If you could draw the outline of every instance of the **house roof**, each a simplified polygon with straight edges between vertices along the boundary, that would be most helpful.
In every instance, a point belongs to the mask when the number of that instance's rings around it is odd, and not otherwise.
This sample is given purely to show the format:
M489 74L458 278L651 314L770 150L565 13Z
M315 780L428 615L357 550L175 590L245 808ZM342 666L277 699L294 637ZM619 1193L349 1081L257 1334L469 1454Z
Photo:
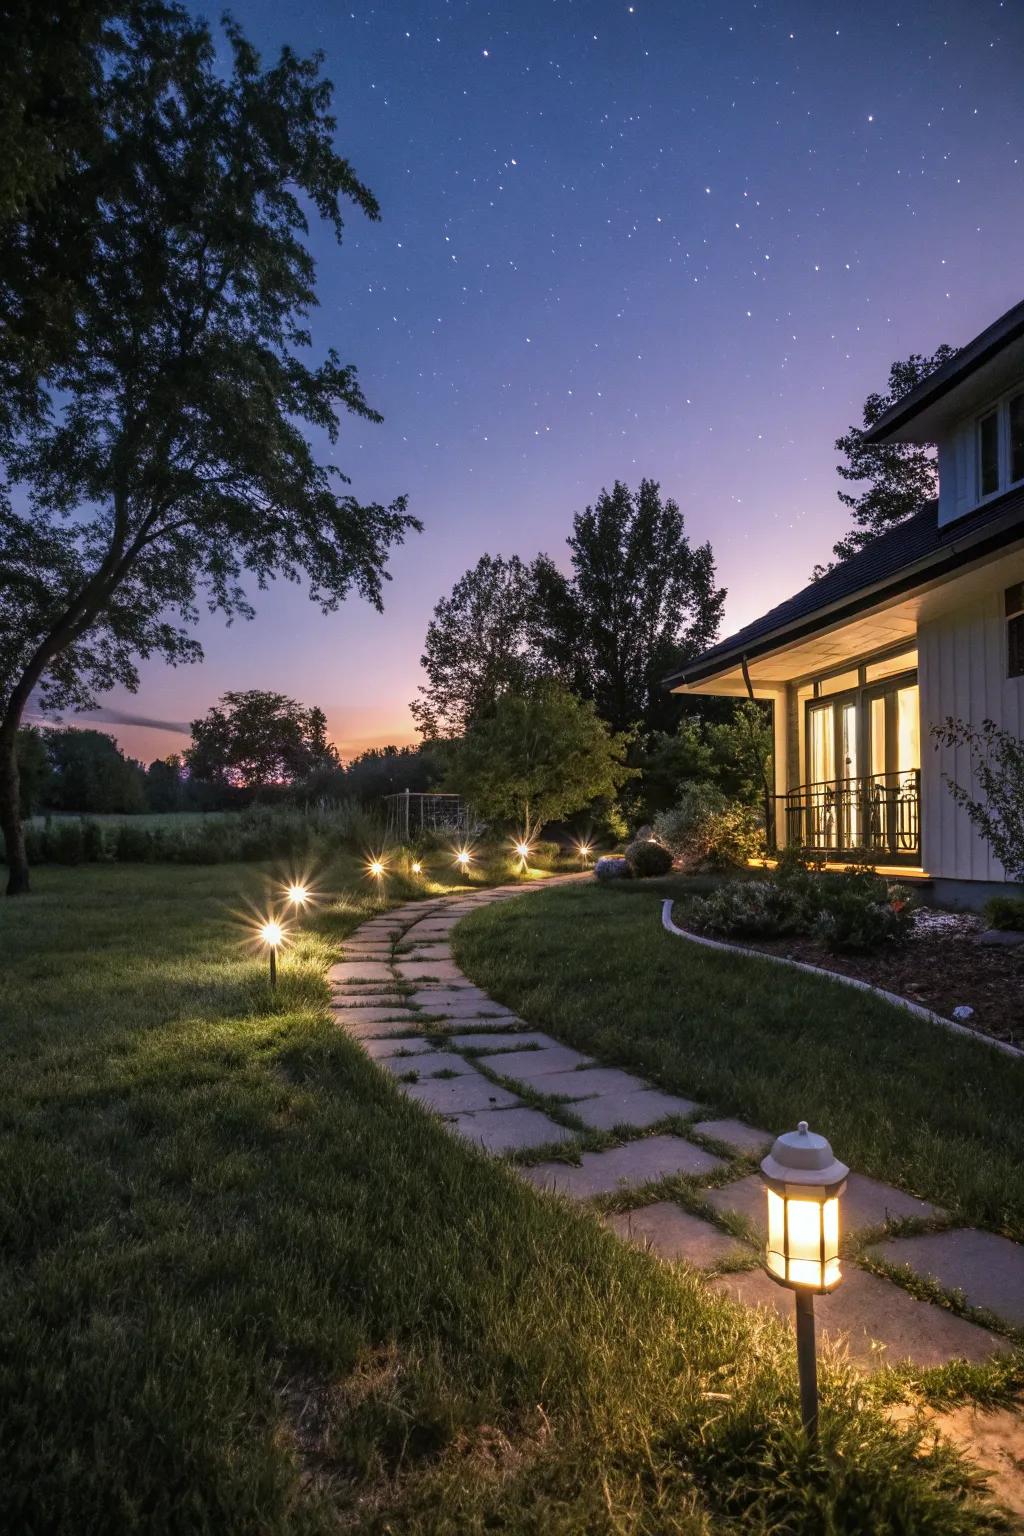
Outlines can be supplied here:
M926 378L898 401L863 435L867 443L883 443L894 433L960 385L1012 343L1024 336L1024 301L1021 301L963 347L944 365Z
M940 527L935 500L810 585L687 664L664 682L671 688L696 683L737 664L743 658L750 660L854 615L866 607L899 595L1024 536L1024 486L1017 487L973 513Z

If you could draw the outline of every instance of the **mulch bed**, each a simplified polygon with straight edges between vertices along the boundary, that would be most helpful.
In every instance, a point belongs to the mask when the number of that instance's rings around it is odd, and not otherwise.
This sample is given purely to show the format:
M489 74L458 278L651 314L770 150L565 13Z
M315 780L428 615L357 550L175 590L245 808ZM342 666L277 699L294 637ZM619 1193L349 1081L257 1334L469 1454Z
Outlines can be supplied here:
M741 947L793 959L860 979L895 993L951 1019L956 1007L967 1006L974 1010L972 1018L960 1021L977 1031L1024 1048L1024 948L990 948L976 942L984 925L975 915L925 911L918 913L915 933L906 945L871 955L835 955L816 939L797 937L765 941L744 940Z

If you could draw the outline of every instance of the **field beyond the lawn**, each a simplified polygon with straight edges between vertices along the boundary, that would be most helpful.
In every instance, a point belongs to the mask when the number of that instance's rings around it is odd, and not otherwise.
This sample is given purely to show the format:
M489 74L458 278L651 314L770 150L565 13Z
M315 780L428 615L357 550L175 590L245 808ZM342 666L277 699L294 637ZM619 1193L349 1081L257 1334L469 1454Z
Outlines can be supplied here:
M242 940L241 914L264 903L267 873L253 866L93 866L33 871L34 894L0 904L4 986L0 999L0 1530L21 1536L325 1536L330 1533L676 1536L976 1536L1005 1529L954 1452L884 1417L875 1393L826 1360L822 1447L810 1452L799 1434L792 1343L781 1327L709 1296L700 1282L619 1243L591 1215L538 1195L503 1166L462 1145L399 1090L330 1020L325 973L345 937L376 905L356 861L342 859L321 873L325 900L283 960L277 993ZM693 1087L750 1116L788 1122L814 1082L809 1037L784 1039L781 1003L762 997L749 1057L721 1051L727 996L707 1016L697 1008L682 942L658 938L656 907L570 886L475 915L457 933L459 951L476 975L561 1032L654 1073L706 1068ZM977 1140L990 1159L967 1194L980 1209L1004 1180L1008 1225L1018 1220L1009 1152L1000 1157L997 1128L1010 1128L1010 1087L967 1072L956 1135L967 1137L972 1094L993 1096ZM917 1100L896 1106L887 1132L876 1090L871 1122L877 1143L912 1147L909 1172L924 1179ZM825 1056L811 1116L851 1079ZM707 1019L673 1067L667 1044L681 1017ZM840 1151L865 1159L843 1139L854 1110L844 1105L828 1123ZM775 1054L775 1103L758 1096L769 1045ZM801 997L806 1032L821 1009L821 986ZM756 987L736 981L732 1002L752 1010ZM931 1175L941 1185L956 1173L953 1155Z

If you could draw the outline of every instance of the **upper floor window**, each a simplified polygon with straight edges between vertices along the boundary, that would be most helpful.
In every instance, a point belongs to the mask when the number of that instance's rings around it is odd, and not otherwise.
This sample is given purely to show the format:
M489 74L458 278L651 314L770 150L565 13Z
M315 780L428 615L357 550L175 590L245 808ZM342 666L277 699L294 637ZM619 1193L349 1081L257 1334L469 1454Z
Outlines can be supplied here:
M982 500L1024 480L1024 392L1019 392L1002 401L978 420L977 431L978 497Z

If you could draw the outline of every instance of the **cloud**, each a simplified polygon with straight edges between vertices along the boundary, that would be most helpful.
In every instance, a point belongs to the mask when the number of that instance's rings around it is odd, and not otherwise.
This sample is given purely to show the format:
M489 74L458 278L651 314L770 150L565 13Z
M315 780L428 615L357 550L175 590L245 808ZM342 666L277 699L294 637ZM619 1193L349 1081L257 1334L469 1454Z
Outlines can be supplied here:
M190 734L190 725L186 722L162 720L123 711L107 706L101 706L96 709L80 713L76 712L71 717L43 715L38 709L27 709L26 715L41 722L58 723L74 726L106 723L147 728L177 734Z

